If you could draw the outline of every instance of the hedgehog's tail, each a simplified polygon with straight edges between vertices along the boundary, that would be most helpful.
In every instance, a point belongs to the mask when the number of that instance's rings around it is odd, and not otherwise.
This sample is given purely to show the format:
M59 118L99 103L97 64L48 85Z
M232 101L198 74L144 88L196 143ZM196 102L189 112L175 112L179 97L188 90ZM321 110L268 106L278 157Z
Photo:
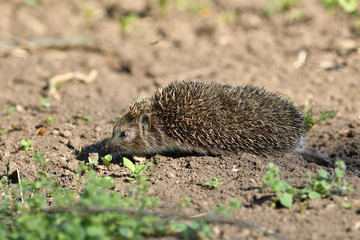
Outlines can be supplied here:
M294 150L294 152L303 156L306 160L310 162L314 162L317 164L330 167L331 166L333 166L333 163L328 156L322 153L317 149L303 146Z

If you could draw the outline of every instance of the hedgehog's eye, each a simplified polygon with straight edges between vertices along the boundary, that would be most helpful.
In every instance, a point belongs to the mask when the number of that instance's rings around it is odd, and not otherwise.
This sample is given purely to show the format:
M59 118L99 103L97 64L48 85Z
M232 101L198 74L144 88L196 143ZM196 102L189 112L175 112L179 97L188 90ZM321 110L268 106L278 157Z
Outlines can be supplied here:
M125 138L127 136L127 132L124 131L120 133L119 136L121 138Z

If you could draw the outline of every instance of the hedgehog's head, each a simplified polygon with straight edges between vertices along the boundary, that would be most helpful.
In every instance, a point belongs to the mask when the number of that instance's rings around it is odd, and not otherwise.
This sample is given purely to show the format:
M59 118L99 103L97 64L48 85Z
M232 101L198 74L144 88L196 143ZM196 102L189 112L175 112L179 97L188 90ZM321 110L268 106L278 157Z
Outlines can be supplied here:
M133 102L130 106L130 111L122 118L117 122L113 130L112 136L108 142L105 147L105 151L109 153L116 153L125 155L129 155L142 156L152 154L152 147L156 147L158 143L156 136L156 123L155 119L152 119L150 111L150 106L145 103L150 103L146 100L142 101Z

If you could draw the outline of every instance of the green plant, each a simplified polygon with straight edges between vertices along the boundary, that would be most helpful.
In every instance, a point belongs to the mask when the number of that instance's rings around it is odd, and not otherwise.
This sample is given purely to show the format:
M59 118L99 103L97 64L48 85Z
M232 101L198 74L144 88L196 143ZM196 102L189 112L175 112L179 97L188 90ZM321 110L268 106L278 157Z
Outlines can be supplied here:
M337 6L338 6L346 12L350 13L354 13L357 9L358 8L358 4L357 0L320 0L321 3L328 9L332 9Z
M2 132L2 134L7 134L9 130L7 129L9 128L4 128Z
M212 236L212 230L207 222L198 220L184 221L179 220L173 221L156 214L152 209L160 203L157 199L149 196L149 182L139 174L138 180L125 196L113 190L116 181L111 177L99 177L93 170L89 170L85 164L79 164L77 171L79 181L84 183L82 188L76 191L62 187L44 172L38 172L39 176L34 182L24 179L20 183L13 186L10 192L8 178L5 176L0 179L0 239L20 239L130 239L160 238L174 235L189 239L207 238ZM42 158L41 153L37 156Z
M171 231L174 232L178 233L181 239L207 239L211 237L213 233L212 232L211 227L204 221L199 220L195 220L187 224L187 223L179 221L171 221L170 223Z
M110 163L112 160L112 155L109 154L103 157L101 157L102 160L106 166L110 166L112 164Z
M172 0L156 0L156 1L158 4L159 8L163 11L165 11L167 9L168 5L171 1L174 1Z
M135 22L138 18L138 15L134 13L130 13L130 14L124 16L120 16L118 17L118 21L120 28L121 31L124 32L130 32L132 29L132 27Z
M40 4L42 2L39 0L23 0L26 5L31 6L36 6Z
M93 157L95 158L88 157L88 163L86 163L87 167L88 165L90 169L93 169L98 166L98 157Z
M16 112L16 106L8 106L7 112L9 113L7 114L12 114L12 113Z
M338 161L334 164L336 164L335 172L333 176L325 170L321 169L318 172L318 176L314 176L311 172L306 173L304 177L308 179L305 188L301 189L301 194L305 195L305 200L308 196L309 199L318 199L327 197L335 194L338 195L348 191L353 191L353 190L344 178L346 169L345 163L342 161Z
M224 218L231 218L233 217L233 213L240 209L242 207L242 203L241 200L234 198L232 198L231 197L229 206L224 205L222 204L214 206L212 211L209 214L213 216L220 216Z
M224 12L220 12L217 16L218 25L226 25L232 23L234 23L236 20L237 15L233 12L225 11Z
M157 3L159 7L162 12L166 12L170 3L173 2L174 2L177 9L181 11L187 10L188 9L190 4L189 4L188 0L155 0Z
M274 14L276 12L282 12L287 11L291 8L296 4L302 1L303 0L269 0L264 10L265 14L270 15Z
M358 6L358 1L356 0L338 0L338 3L341 8L345 11L349 13L353 13L357 10Z
M307 178L304 188L300 189L293 187L285 181L280 179L278 175L282 172L272 163L269 163L269 171L264 175L263 180L263 188L270 188L274 193L275 191L276 196L272 197L272 206L275 207L278 201L282 206L289 208L293 205L294 200L298 199L304 201L311 199L319 199L328 197L334 195L334 194L339 195L344 193L348 191L353 191L353 190L344 178L346 168L343 161L337 161L336 164L335 172L333 176L325 170L321 169L318 172L318 176L315 176L311 173L306 173L304 177Z
M82 4L81 3L80 8L82 15L83 21L82 21L84 26L89 27L94 23L95 14L95 10L93 6L86 4Z
M34 162L39 163L42 170L45 170L46 167L50 165L50 163L46 162L46 159L44 157L44 153L38 153L36 152L32 154L32 159L33 157Z
M56 121L56 119L50 116L51 117L48 117L45 121L49 123L52 123Z
M332 118L336 116L337 112L337 111L334 110L325 112L321 111L320 112L320 117L321 118L317 119L312 118L313 114L312 109L313 109L313 105L310 105L309 109L305 111L304 117L305 121L304 123L305 125L305 132L307 132L316 124L329 118Z
M177 202L177 208L180 209L185 207L186 208L190 208L192 206L191 201L191 199L186 197L187 198L182 199L182 201Z
M206 189L210 189L211 190L216 188L219 187L220 183L223 180L220 180L216 178L206 178L210 181L205 182L203 185Z
M342 205L342 207L346 209L350 209L353 205L352 204L343 202Z
M279 179L278 177L281 172L273 163L269 163L268 168L269 166L269 171L265 173L264 177L263 178L263 188L269 188L274 192L276 193L276 196L272 198L272 205L274 208L277 201L278 200L279 201L281 205L289 208L292 206L294 198L296 193L296 189L295 189L289 185L286 181Z
M32 142L31 140L25 141L27 140L22 139L20 143L21 143L21 147L26 151L29 151L33 149L31 146Z
M123 116L121 115L119 115L115 117L115 120L119 120L123 118Z
M47 108L49 108L51 105L52 99L50 98L42 98L41 101L42 106L43 106Z
M83 116L82 121L85 123L90 120L91 120L91 116L85 115L87 116Z
M36 152L32 154L33 160L37 163L43 163L45 162L44 153L38 153Z
M189 4L188 9L190 12L196 15L204 18L209 17L209 14L210 16L212 6L211 6L210 2L201 2L203 3L197 2L191 2L193 3Z
M47 80L50 87L57 89L61 89L64 85L64 82L56 83L53 82L51 78L48 78Z
M130 181L137 180L138 180L139 176L141 176L143 171L145 171L149 166L154 165L150 162L144 165L143 164L137 165L137 166L128 159L125 157L123 157L123 161L125 165L129 170L130 168L131 173L131 177L127 179Z

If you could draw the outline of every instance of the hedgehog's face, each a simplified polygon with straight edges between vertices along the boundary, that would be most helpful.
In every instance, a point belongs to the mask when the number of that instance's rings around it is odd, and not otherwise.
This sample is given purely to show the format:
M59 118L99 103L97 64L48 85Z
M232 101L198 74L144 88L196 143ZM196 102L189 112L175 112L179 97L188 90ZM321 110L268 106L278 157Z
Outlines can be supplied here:
M126 155L133 155L138 156L145 155L144 150L145 152L146 145L144 142L144 137L147 133L150 128L150 118L148 114L143 114L137 119L130 116L130 114L126 114L123 118L118 121L114 127L112 136L104 148L107 153L116 153Z

